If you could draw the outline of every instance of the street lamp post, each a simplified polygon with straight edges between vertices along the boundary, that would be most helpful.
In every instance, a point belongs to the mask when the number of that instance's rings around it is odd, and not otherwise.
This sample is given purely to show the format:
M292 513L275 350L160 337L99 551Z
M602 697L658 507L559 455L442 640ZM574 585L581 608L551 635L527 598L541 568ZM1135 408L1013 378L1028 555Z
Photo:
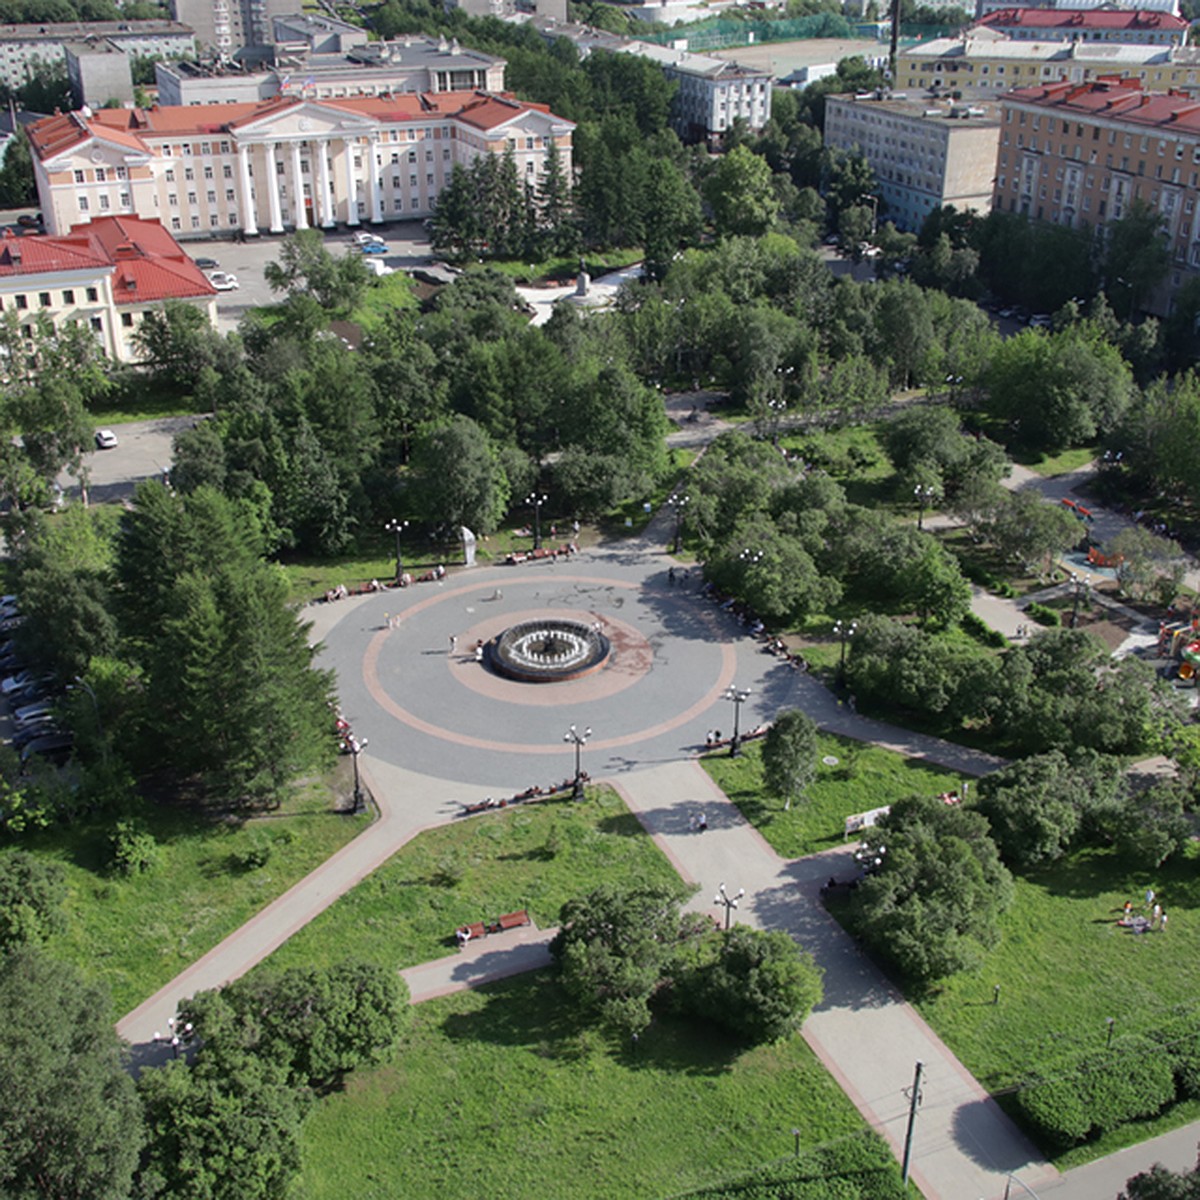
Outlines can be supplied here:
M403 530L409 526L410 521L393 518L386 523L384 527L386 532L394 533L396 545L396 580L400 579L403 572L401 537Z
M363 810L363 797L359 764L359 755L368 744L368 738L360 740L351 735L347 740L352 758L354 777L354 787L352 813L357 814Z
M918 506L919 513L918 518L918 530L923 530L923 519L926 506L930 503L936 494L936 489L931 484L921 484L914 487L914 493Z
M738 756L741 752L740 725L740 709L752 693L750 688L739 688L731 683L722 697L734 704L734 731L730 746L730 756Z
M747 547L742 550L739 554L739 560L751 567L763 560L764 554L762 550L753 550Z
M534 550L541 549L540 508L549 499L546 494L535 491L527 496L526 503L533 506L535 517Z
M581 734L573 724L563 738L565 743L573 743L575 748L575 770L573 788L573 799L578 800L584 799L584 789L581 762L581 754L582 748L591 737L592 731L589 726Z
M840 653L838 675L839 687L845 684L845 662L847 641L853 637L857 630L857 622L852 620L848 624L838 619L833 628L834 635L840 638Z
M731 917L732 911L738 908L738 902L745 894L745 889L741 888L736 895L732 897L728 895L725 883L721 882L719 886L717 895L714 900L714 905L725 907L725 930L729 931L731 924Z
M675 529L673 547L673 554L679 554L682 546L682 530L684 510L689 502L689 496L685 493L673 493L668 499L667 503L674 509L675 517Z
M1079 610L1081 602L1088 593L1089 586L1087 580L1076 573L1071 573L1071 583L1074 591L1071 626L1073 630L1077 626Z

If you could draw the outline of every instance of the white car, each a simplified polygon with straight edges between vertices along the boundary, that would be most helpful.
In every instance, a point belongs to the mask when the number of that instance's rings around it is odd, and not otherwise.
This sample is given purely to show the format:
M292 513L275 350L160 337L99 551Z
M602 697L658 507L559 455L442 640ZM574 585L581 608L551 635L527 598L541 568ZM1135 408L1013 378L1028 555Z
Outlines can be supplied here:
M384 244L384 239L377 235L364 231L356 231L352 236L352 240L355 245L361 246L375 243L380 244Z
M116 434L110 429L98 429L95 433L95 444L98 449L110 449L115 448L118 444L118 439Z
M390 267L378 258L371 258L369 257L364 259L364 263L367 268L374 276L379 277L387 276L395 273L395 268Z
M236 276L222 271L212 271L209 276L209 281L216 290L221 291L226 291L238 289L239 284Z

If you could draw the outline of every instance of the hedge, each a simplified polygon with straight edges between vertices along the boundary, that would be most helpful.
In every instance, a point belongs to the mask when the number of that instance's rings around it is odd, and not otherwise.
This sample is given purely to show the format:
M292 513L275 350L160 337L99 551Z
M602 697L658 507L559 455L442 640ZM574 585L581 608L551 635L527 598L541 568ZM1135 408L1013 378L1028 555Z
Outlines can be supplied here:
M1152 1116L1176 1098L1176 1074L1172 1055L1154 1039L1132 1035L1115 1041L1110 1050L1086 1055L1065 1063L1052 1079L1032 1077L1015 1099L1019 1110L1032 1127L1049 1143L1064 1148L1133 1120Z
M984 644L997 648L1007 648L1008 640L1004 633L991 627L981 618L973 612L968 611L963 617L961 621L962 628L968 633Z

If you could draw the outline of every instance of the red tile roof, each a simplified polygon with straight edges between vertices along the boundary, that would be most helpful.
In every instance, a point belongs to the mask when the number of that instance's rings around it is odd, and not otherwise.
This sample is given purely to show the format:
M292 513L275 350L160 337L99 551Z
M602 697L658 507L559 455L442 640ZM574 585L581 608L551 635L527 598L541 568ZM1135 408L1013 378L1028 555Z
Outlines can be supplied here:
M284 96L257 102L155 107L148 109L102 109L85 118L79 113L51 116L29 127L32 147L43 160L70 149L90 137L116 142L143 152L147 151L146 139L194 134L214 136L292 109L308 106L346 112L387 124L427 121L434 117L461 119L483 130L497 128L524 112L551 113L547 105L519 101L507 94L473 92L397 93L392 95L338 99L306 99Z
M114 300L118 305L154 302L170 298L191 298L215 295L215 289L159 221L128 217L106 217L75 228L65 236L30 235L17 237L8 232L0 241L0 279L81 270L102 274L111 269Z
M1144 92L1138 80L1115 77L1103 77L1095 82L1079 84L1064 81L1050 85L1013 89L1004 99L1062 111L1117 120L1145 127L1158 127L1164 131L1182 129L1192 133L1200 132L1200 100L1183 92Z
M977 25L987 27L1015 27L1035 29L1127 30L1133 32L1140 30L1160 29L1183 33L1189 24L1185 19L1168 13L1137 10L1090 10L1015 8L995 11L981 18Z

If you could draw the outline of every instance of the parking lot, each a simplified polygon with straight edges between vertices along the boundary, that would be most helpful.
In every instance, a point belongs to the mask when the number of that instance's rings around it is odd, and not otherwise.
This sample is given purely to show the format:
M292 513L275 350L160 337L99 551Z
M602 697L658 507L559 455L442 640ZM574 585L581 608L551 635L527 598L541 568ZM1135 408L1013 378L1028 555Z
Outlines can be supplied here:
M280 299L268 286L262 273L266 264L275 260L284 235L264 235L241 243L230 241L204 241L183 243L185 250L194 258L212 258L219 264L219 269L238 277L238 290L219 293L217 298L218 326L222 332L234 331L249 309L272 303ZM360 227L383 238L390 252L380 257L387 266L397 269L410 269L430 262L434 255L422 222L404 222L374 226L365 224ZM357 253L352 241L353 230L343 227L324 232L326 246L332 254Z

